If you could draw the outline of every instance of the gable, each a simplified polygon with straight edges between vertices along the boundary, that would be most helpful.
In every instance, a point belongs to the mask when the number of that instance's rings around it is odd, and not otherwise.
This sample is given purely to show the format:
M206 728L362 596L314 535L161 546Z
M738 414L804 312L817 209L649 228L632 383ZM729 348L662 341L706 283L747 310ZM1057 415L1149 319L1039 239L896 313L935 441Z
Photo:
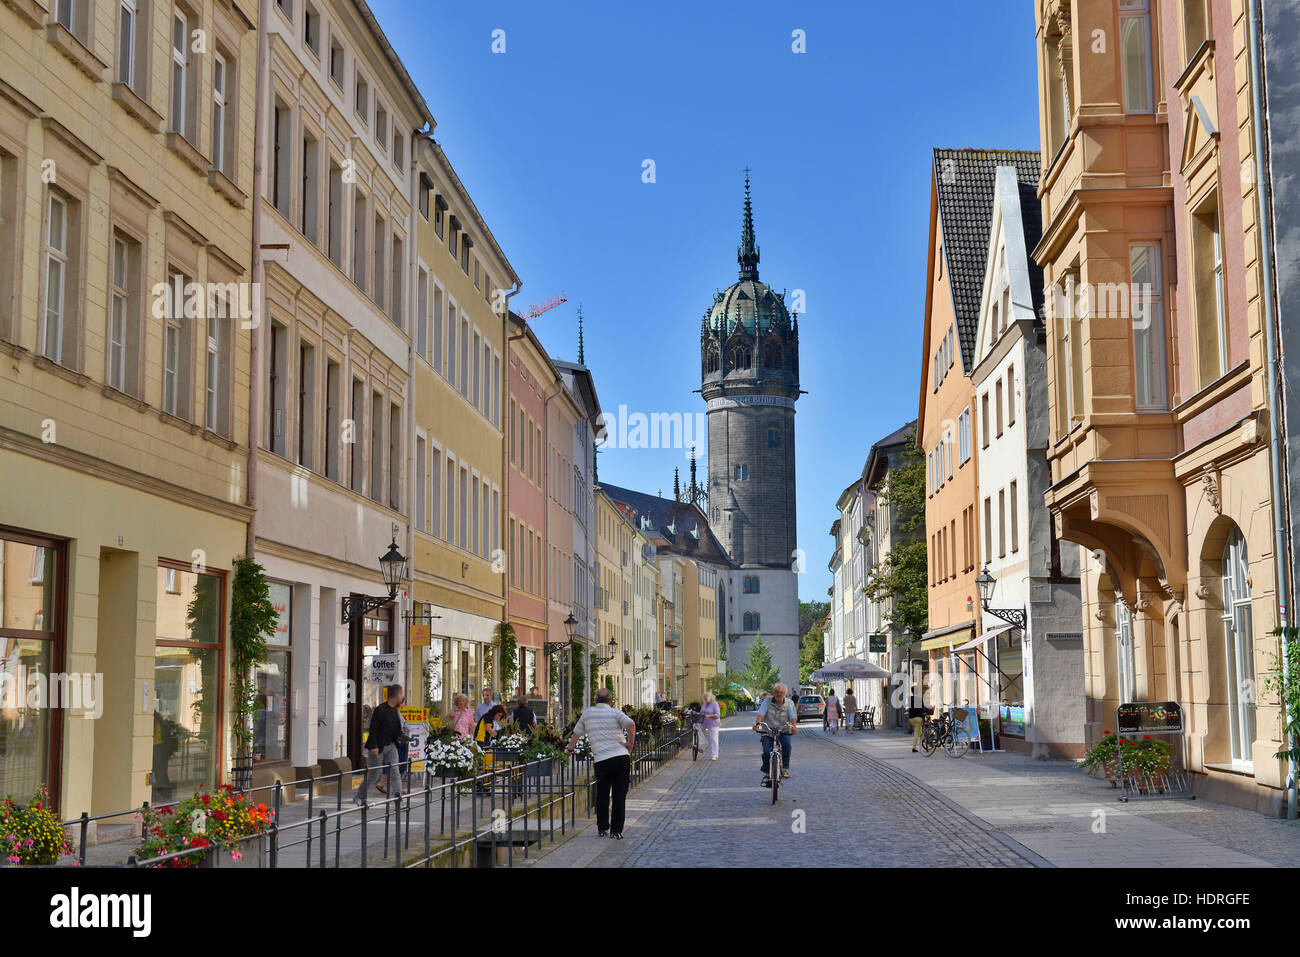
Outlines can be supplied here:
M1216 148L1219 137L1219 132L1209 108L1199 96L1194 95L1189 97L1184 126L1184 140L1181 154L1180 171L1185 173L1197 157L1203 150Z

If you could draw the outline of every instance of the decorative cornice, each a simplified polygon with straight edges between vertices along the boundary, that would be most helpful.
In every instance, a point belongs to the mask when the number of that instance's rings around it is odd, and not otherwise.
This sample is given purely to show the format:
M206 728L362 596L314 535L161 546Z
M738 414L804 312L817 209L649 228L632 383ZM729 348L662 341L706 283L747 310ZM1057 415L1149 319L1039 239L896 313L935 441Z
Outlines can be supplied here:
M53 136L80 155L92 166L97 166L103 163L103 157L92 149L65 126L49 114L41 114L41 121L45 134Z
M246 523L250 520L254 510L245 505L231 503L165 481L154 476L132 470L56 443L44 443L39 439L0 425L0 447L85 474L89 476L122 485L147 494L152 494L175 502Z
M0 96L9 101L30 117L34 118L42 114L42 108L10 84L0 78ZM0 0L0 2L9 2L9 0Z
M201 232L187 222L180 214L173 210L164 210L163 215L164 222L177 228L194 246L203 247L208 246L206 238Z
M139 186L132 180L119 168L109 165L107 169L110 182L120 186L135 198L140 203L151 209L157 208L161 202Z

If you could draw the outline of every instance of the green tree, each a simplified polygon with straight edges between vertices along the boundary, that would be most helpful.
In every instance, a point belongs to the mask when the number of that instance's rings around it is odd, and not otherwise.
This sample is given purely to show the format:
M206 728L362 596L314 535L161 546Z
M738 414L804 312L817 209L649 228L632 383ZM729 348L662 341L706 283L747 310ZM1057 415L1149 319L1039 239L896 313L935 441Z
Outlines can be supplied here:
M905 634L924 632L928 626L928 553L925 524L926 464L924 453L916 447L910 432L901 465L889 471L887 485L879 503L888 506L897 513L899 534L882 560L871 569L866 587L870 600L888 605L888 620Z
M731 675L732 679L744 688L756 701L780 681L780 674L772 659L772 647L758 637L751 646L743 670Z
M513 685L518 673L518 657L516 633L511 623L506 620L498 624L496 628L500 661L501 693L506 697L513 695L515 690Z
M801 639L799 665L800 680L801 684L808 684L812 673L818 669L824 662L824 617L809 628Z

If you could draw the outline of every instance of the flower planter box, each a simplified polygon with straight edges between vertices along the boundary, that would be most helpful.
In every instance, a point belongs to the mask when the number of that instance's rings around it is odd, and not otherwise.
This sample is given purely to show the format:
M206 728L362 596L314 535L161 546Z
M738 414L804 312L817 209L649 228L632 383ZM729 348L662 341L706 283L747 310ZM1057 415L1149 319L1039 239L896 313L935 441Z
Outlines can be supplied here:
M554 778L559 776L560 772L558 759L553 757L549 760L537 761L525 765L525 777L529 779Z
M237 869L262 868L266 867L266 835L262 834L239 842L236 846L242 857L238 860L232 859L231 852L224 847L210 849L199 864L199 868Z

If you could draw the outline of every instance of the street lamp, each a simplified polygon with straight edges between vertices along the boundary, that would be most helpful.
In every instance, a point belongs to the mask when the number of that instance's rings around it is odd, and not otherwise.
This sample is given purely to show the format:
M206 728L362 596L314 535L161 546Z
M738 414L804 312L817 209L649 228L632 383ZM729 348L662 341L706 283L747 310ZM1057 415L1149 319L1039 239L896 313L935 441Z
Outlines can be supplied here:
M562 642L544 642L544 655L548 656L556 652L569 647L573 644L575 635L575 630L578 623L571 611L563 623L569 640Z
M614 659L617 655L618 643L616 638L611 637L606 646L609 651L608 656L598 657L595 660L597 667L602 667Z
M1024 608L1012 609L992 608L989 604L997 580L991 574L986 564L976 582L983 610L1023 630L1026 623L1026 612Z
M643 656L643 667L637 669L633 669L633 674L636 675L645 672L650 668L651 662L651 656L646 652Z
M353 619L362 617L372 611L390 603L395 600L400 584L407 576L407 559L398 551L395 540L396 527L394 527L393 538L389 548L385 554L379 557L379 563L385 584L388 589L388 596L375 596L349 595L342 599L341 616L341 623L347 624Z

